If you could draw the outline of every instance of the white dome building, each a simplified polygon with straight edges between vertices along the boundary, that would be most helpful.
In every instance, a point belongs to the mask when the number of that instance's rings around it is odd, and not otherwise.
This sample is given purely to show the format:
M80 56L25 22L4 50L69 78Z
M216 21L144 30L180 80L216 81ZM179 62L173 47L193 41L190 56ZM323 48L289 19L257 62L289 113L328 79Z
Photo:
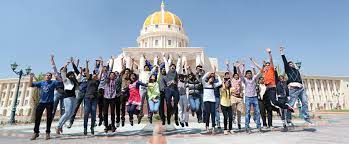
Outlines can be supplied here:
M136 41L137 41L138 47L130 47L122 49L122 55L126 56L127 61L127 67L131 67L130 60L131 62L131 58L135 58L136 63L139 63L140 56L144 54L148 59L152 59L157 56L161 56L163 52L170 55L174 57L174 63L176 60L178 55L186 57L188 63L193 69L198 65L202 65L206 70L211 71L213 67L218 68L218 60L215 58L208 58L204 53L204 49L200 47L188 47L189 43L189 39L185 32L181 19L176 15L171 12L165 10L165 5L163 1L160 6L160 11L154 12L147 17L143 23L142 28L138 37ZM120 66L115 65L117 71L121 70ZM122 56L120 54L119 58Z
M137 39L138 47L143 48L168 48L183 47L187 47L188 45L188 40L189 42L187 35L186 35L183 27L182 22L179 17L172 13L168 11L165 11L165 5L163 1L161 4L161 10L153 13L154 14L149 15L144 22L143 26L141 30L140 35Z

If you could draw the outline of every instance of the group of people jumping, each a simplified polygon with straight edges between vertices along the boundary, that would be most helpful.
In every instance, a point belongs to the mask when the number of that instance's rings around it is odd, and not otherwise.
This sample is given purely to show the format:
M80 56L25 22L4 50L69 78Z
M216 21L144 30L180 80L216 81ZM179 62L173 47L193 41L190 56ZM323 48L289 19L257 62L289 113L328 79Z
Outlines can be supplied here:
M280 114L285 126L292 125L291 116L295 102L299 99L302 105L301 112L305 121L311 123L308 110L308 101L299 70L293 62L286 59L283 46L280 51L284 65L284 71L286 75L279 75L274 66L271 51L268 47L269 62L264 62L261 67L254 59L250 58L255 67L251 70L245 70L245 64L240 60L231 65L226 61L227 70L222 77L216 72L216 66L210 71L206 71L201 63L196 63L195 71L189 66L185 55L179 55L176 59L170 55L162 53L162 59L157 55L152 62L143 55L136 64L135 59L124 55L119 58L112 57L108 62L104 62L102 58L96 59L94 69L89 68L90 63L87 59L84 67L79 67L79 60L75 61L73 57L58 70L53 55L51 55L51 63L53 71L45 74L45 80L33 82L35 75L31 73L29 86L40 88L40 101L36 108L34 132L31 140L35 140L39 135L39 128L42 115L45 109L47 114L46 139L50 139L50 128L59 103L61 116L56 126L56 133L59 135L63 133L63 127L67 122L67 128L71 128L82 101L84 114L83 133L87 136L88 119L91 118L90 133L94 135L96 125L97 109L99 121L98 126L104 125L104 132L115 132L118 127L125 127L126 110L129 116L129 125L134 126L134 116L138 117L136 123L140 124L144 115L144 111L147 111L148 122L153 124L153 116L159 114L162 125L171 124L172 115L174 119L176 126L189 127L189 115L196 116L198 123L205 123L205 131L213 134L217 133L217 128L221 128L220 121L220 111L223 115L224 134L232 134L233 124L237 122L238 129L241 129L241 118L244 104L245 120L245 129L247 133L251 133L250 122L251 107L253 107L254 120L258 130L262 132L262 125L266 129L272 128L272 114L274 110ZM72 65L73 70L67 71L69 65ZM114 65L120 67L114 69ZM52 80L53 74L56 80ZM148 109L144 109L146 103ZM110 111L110 123L108 121Z

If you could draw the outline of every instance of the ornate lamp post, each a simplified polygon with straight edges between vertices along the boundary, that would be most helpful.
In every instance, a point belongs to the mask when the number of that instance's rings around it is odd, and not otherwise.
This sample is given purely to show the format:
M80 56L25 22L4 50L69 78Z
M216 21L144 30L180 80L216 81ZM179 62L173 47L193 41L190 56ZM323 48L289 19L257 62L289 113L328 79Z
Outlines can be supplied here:
M15 122L15 115L17 104L17 100L19 96L19 88L22 76L26 76L30 74L32 69L29 67L28 66L25 70L25 74L21 68L19 71L16 71L16 70L18 66L18 64L14 63L12 65L11 63L11 68L15 74L19 75L19 79L17 85L15 98L12 105L12 109L9 121L9 124L14 124Z
M298 97L297 101L297 105L299 112L299 118L303 118L301 111L302 107L300 99ZM298 68L299 70L301 67L301 62L296 62L295 64Z

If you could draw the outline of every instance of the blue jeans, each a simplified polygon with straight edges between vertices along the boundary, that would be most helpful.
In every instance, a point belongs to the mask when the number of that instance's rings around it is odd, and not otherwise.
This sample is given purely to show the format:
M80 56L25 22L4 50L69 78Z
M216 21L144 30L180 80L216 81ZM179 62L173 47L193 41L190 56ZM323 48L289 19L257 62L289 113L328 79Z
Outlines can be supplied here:
M201 98L196 96L189 96L189 102L191 111L196 113L197 117L198 120L202 120L202 115L201 102Z
M59 103L60 106L60 111L61 117L64 113L64 108L65 110L64 105L63 98L64 100L63 96L64 97L63 93L56 92L55 94L54 92L54 101L53 106L53 110L52 114L53 112L53 117L54 117Z
M300 88L291 88L289 89L289 93L290 99L288 103L293 107L295 104L297 100L297 98L300 99L302 105L301 110L301 114L302 114L304 119L306 120L310 118L308 108L308 98L305 91L304 87Z
M87 97L85 97L84 100L84 128L87 128L88 124L88 120L90 113L91 115L91 128L94 127L96 119L96 114L97 104L97 100L96 98L92 99L91 99Z
M155 102L152 100L148 100L149 110L151 113L158 112L159 110L160 102L160 98L159 97L155 99L157 99L157 102Z
M215 116L216 123L219 127L220 125L220 114L219 110L220 104L220 97L215 97L215 107L216 111Z
M76 98L74 97L66 97L68 98L64 98L65 113L63 115L59 120L57 124L57 128L62 128L66 121L70 119L74 113L75 107L76 109Z
M254 97L245 97L245 103L246 107L245 107L246 109L245 114L246 112L245 117L245 128L250 128L249 124L250 122L250 116L251 118L250 113L251 105L252 105L254 109L253 108L254 112L254 120L257 126L257 128L260 128L261 127L260 118L260 114L258 101L258 97L256 96Z

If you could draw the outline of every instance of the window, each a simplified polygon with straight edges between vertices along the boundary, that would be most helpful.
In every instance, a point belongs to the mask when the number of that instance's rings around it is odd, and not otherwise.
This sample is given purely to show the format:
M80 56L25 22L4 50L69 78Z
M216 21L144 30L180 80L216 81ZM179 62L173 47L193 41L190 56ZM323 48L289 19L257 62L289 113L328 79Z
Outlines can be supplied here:
M155 46L158 46L158 40L155 40Z
M12 105L12 101L9 101L8 105Z
M155 28L158 28L158 25L155 25Z
M26 92L26 97L30 96L29 95L29 91Z
M28 104L28 100L25 100L24 106L26 106Z
M171 25L168 25L168 29L172 28L171 27Z
M147 47L147 42L145 42L145 47Z
M180 41L179 43L179 47L182 47L182 43Z
M171 40L168 40L168 45L171 45Z

